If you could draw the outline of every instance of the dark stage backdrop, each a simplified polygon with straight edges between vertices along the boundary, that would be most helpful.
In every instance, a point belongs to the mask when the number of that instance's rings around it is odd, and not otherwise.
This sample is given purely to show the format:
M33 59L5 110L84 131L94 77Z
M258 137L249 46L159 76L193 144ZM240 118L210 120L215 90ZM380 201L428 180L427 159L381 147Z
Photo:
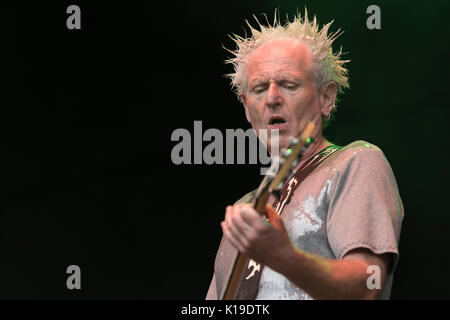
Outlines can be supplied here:
M342 28L345 32L336 42L347 54L351 88L341 98L335 123L326 130L326 137L341 146L359 139L374 143L384 151L395 173L405 209L405 216L400 245L400 257L392 294L393 299L449 298L450 258L448 252L450 217L448 207L448 87L450 36L448 21L449 1L329 1L139 1L106 2L70 1L22 3L15 5L1 4L2 76L1 112L2 144L0 239L0 299L203 299L212 277L214 257L221 237L220 223L226 206L257 186L261 177L258 165L176 165L171 162L172 131L182 127L193 133L194 121L202 121L203 129L249 129L242 107L236 99L223 75L232 69L222 62L230 56L221 46L234 48L229 33L244 35L245 18L254 25L253 13L262 21L264 11L272 21L275 7L291 17L306 6L311 16L316 13L321 24L334 19L332 31ZM376 3L381 9L381 31L366 28L367 7ZM81 30L68 30L66 8L75 3L81 8ZM81 290L68 290L66 267L77 264L81 269Z

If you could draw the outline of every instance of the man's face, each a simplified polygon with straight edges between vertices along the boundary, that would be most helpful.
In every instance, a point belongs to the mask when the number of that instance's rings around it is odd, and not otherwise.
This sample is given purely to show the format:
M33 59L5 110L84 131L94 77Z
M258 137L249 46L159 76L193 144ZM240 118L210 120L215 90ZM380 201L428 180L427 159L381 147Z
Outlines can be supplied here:
M248 90L246 95L242 95L247 119L255 130L267 129L270 134L270 129L279 129L280 147L285 147L290 136L298 137L311 119L317 125L312 136L316 139L321 133L321 105L318 91L313 80L311 69L312 65L312 56L309 48L302 43L286 39L277 39L268 42L256 50L250 55L247 67ZM270 150L271 143L269 138L267 146Z

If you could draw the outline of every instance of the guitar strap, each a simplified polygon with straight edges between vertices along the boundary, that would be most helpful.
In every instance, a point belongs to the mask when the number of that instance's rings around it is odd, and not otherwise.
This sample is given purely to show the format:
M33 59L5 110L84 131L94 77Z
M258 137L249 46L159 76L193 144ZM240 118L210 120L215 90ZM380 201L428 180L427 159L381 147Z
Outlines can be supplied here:
M285 205L289 203L295 190L304 180L320 163L337 150L341 148L341 147L333 145L325 148L303 164L288 181L281 190L280 199L273 202L272 206L280 216L285 206ZM258 292L260 279L262 273L263 265L251 259L247 258L246 266L247 266L241 276L237 292L235 298L237 300L251 300L255 299Z

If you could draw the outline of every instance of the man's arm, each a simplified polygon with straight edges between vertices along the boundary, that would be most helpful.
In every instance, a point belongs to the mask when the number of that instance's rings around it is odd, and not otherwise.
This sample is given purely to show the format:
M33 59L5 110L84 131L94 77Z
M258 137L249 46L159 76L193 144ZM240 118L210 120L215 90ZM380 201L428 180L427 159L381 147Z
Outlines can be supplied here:
M251 206L245 205L227 206L225 219L221 224L225 237L240 251L256 261L260 262L283 275L293 283L315 299L375 299L381 290L367 288L367 280L369 276L366 269L371 265L377 265L381 272L381 285L386 277L391 260L390 254L376 255L369 250L363 248L350 251L341 259L329 259L303 251L295 247L291 242L281 219L273 209L268 206L266 211L269 219L270 225L265 222Z
M382 289L369 289L367 285L367 280L370 275L367 272L369 265L377 265L380 269L380 283L383 284L387 273L387 267L391 258L389 253L381 255L377 255L366 249L362 248L351 251L344 256L342 260L332 259L327 259L317 255L312 255L300 250L295 250L293 255L289 258L284 266L280 266L279 272L284 275L293 283L302 289L315 299L376 299Z

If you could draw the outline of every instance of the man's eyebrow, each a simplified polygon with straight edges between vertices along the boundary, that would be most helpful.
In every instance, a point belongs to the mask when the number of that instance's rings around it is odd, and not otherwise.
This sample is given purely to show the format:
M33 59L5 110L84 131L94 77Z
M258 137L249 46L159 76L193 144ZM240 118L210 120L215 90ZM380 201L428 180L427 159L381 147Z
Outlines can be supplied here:
M268 78L267 77L259 76L255 78L250 81L250 85L254 85L263 83L268 81Z
M280 73L275 76L275 80L278 82L285 81L292 81L297 82L301 84L304 82L302 78L296 75L289 73ZM252 86L261 84L265 83L269 81L267 76L257 76L249 82L249 85Z
M303 79L300 77L294 74L290 73L281 73L277 75L277 78L283 78L278 80L279 81L292 81L303 82Z

